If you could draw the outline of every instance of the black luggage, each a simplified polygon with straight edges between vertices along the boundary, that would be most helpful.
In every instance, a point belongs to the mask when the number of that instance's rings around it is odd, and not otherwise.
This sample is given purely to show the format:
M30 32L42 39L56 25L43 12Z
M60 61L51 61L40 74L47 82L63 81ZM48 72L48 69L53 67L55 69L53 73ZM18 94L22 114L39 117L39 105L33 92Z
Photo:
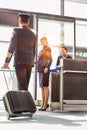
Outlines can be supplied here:
M11 117L26 116L32 117L33 113L37 112L36 111L36 106L33 98L30 92L29 91L21 90L18 91L14 90L8 90L3 97L3 100L6 112L7 112L8 118L9 120ZM4 76L5 78L4 69L3 71ZM6 82L6 77L5 80ZM7 85L7 82L6 83Z

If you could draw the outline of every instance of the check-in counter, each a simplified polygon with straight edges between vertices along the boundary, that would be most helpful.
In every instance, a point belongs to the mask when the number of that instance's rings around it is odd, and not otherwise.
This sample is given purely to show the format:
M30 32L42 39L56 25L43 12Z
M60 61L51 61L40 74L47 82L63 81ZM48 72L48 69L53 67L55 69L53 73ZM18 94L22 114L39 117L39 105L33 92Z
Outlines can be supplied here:
M55 110L56 109L62 111L87 111L87 62L86 60L70 59L62 59L61 62L61 69L59 73L55 72L51 72L50 75L50 92L51 90L50 106L51 110Z

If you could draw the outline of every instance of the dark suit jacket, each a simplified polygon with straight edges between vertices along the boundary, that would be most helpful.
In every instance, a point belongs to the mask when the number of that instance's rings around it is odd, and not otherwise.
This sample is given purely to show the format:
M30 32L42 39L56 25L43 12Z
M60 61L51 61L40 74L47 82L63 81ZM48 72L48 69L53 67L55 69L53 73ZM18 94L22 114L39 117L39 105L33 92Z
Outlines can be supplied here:
M25 64L32 65L33 67L34 63L35 50L36 44L36 35L26 26L21 27L23 28L14 28L11 39L11 42L9 47L8 52L12 52L10 53L14 54L14 66L18 64Z

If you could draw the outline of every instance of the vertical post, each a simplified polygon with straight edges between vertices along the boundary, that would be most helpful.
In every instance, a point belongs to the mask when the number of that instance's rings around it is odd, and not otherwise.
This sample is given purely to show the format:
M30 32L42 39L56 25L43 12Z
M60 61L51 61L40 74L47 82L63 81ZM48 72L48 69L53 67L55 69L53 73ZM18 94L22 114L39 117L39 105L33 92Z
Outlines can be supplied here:
M60 32L60 39L61 43L65 44L64 43L64 21L61 21L60 24L61 31ZM61 16L64 16L64 0L61 0L60 3L60 12Z
M60 73L60 110L63 111L63 59L61 59L60 64L61 68Z
M34 85L33 96L34 100L37 100L37 64L35 64L34 67ZM34 18L34 26L33 24L35 31L36 29L37 42L38 43L38 32L37 34L38 30L38 15L35 15ZM37 44L35 52L36 52L35 55L35 61L37 61L37 58L38 46L39 45Z
M74 21L74 39L73 52L73 59L77 58L76 57L76 28L75 19Z
M61 0L60 3L60 13L63 17L64 15L64 0Z

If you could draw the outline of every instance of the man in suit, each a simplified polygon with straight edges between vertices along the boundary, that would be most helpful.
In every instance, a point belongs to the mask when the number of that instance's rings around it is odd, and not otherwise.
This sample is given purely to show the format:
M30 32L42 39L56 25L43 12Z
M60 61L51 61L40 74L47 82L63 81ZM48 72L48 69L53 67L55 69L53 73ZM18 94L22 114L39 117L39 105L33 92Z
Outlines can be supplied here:
M9 68L9 64L13 54L14 54L14 65L17 77L18 83L18 89L21 90L28 90L28 87L30 79L32 68L34 65L35 50L36 44L36 36L34 32L30 29L29 24L30 16L26 14L20 14L19 13L18 18L19 27L13 29L13 31L10 43L7 54L4 65L3 64L3 68L5 68L5 69Z

